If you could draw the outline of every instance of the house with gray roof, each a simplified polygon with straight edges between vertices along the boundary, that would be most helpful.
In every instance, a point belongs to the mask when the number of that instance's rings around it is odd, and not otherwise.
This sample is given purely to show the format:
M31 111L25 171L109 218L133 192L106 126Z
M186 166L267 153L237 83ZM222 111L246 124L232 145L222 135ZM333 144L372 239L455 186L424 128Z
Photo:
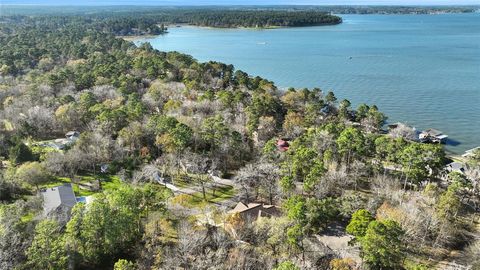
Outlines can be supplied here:
M80 137L80 133L77 131L70 131L65 134L66 138L70 140L75 141Z
M70 211L77 202L71 183L68 183L61 186L54 187L41 190L41 194L43 198L43 206L45 215L48 215L54 212L65 212L69 213Z
M455 161L445 165L443 172L443 173L441 176L442 179L447 180L449 179L449 174L452 172L456 172L465 175L466 165L460 162L455 162Z

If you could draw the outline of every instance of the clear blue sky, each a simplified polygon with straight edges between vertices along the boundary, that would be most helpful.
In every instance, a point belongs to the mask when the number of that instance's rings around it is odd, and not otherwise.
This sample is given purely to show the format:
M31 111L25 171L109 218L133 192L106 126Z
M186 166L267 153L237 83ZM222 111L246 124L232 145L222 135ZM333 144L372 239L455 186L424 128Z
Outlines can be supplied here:
M132 0L50 0L0 0L0 4L29 4L52 5L480 5L480 0L296 0L298 1L292 0L140 0L138 1Z

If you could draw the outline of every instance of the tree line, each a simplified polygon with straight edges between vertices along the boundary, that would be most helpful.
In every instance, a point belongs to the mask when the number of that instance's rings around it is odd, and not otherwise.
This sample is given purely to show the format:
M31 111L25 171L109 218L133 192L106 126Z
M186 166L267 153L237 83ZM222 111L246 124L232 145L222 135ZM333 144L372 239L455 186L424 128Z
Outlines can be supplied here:
M200 6L194 7L184 7L172 6L168 7L158 6L74 6L38 6L5 5L2 10L2 16L23 15L80 15L105 14L109 16L130 13L139 15L153 13L182 13L186 11L240 11L316 11L337 14L421 14L444 13L474 13L478 8L478 6L472 5L439 5L422 6L408 5L399 6L377 5L329 5L325 6L317 5L304 5L300 6L296 5L273 5L251 6L214 6L204 7Z
M41 21L43 16L48 16L49 20L54 16L62 17L64 21L70 21L72 17L78 20L83 20L83 24L87 23L91 29L93 27L100 28L106 32L121 35L162 34L161 24L186 24L202 26L228 28L243 27L255 27L259 28L272 27L294 27L338 24L342 22L341 18L327 12L315 10L267 9L263 10L241 9L222 9L214 8L210 9L200 8L154 8L145 10L141 9L138 10L134 9L126 11L95 11L73 12L69 14L60 15L56 12L55 15L46 15L42 13L36 14L35 22ZM2 16L3 20L9 21L13 20L17 23L25 23L31 16L25 16L20 10L16 16Z
M170 12L166 12L160 16L152 15L158 18L164 23L186 23L197 26L218 27L224 28L245 27L263 28L268 27L289 27L312 26L338 24L342 22L341 18L330 14L326 12L296 10L298 11L286 10L222 10L201 9L197 10L181 10Z

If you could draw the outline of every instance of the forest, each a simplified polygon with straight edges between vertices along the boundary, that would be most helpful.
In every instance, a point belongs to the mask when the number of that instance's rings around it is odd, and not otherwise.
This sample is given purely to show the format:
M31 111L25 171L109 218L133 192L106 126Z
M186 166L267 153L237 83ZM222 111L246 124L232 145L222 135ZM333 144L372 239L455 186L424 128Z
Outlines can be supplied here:
M7 16L18 15L95 15L108 13L109 16L121 14L136 14L140 15L151 14L160 14L172 17L176 17L177 20L184 20L187 18L180 18L188 13L196 16L195 12L207 14L215 14L224 11L230 12L235 11L288 11L292 12L299 11L313 11L337 14L424 14L447 13L472 13L477 11L480 7L479 5L473 6L459 6L451 5L429 6L425 5L419 6L410 5L400 6L376 5L316 5L312 6L306 5L275 5L249 6L245 5L235 6L187 6L183 7L177 6L164 7L158 6L143 6L139 5L133 6L68 6L16 5L3 5L1 15Z
M353 6L335 6L313 7L311 8L321 11L331 12L335 14L431 14L454 13L472 13L478 10L479 6L406 6L393 6L377 5L379 6L371 5L355 5Z
M216 9L194 8L153 8L147 9L138 7L127 10L111 10L112 7L105 9L97 9L90 7L70 12L64 10L64 14L52 13L54 11L43 11L42 6L37 10L31 10L27 7L5 7L3 20L14 20L22 24L32 24L25 21L33 14L36 20L50 20L54 15L57 19L82 21L94 28L119 35L139 35L146 34L155 35L163 33L166 28L159 29L160 25L185 24L208 27L229 28L245 27L252 28L287 27L314 26L338 24L342 22L341 18L323 11L311 10L269 9L261 10L220 8ZM5 16L11 13L16 15Z
M340 17L324 12L312 10L313 11L298 10L294 11L288 10L214 10L207 9L203 10L189 10L182 12L172 12L159 16L152 14L151 16L158 18L164 23L185 23L198 26L219 27L225 28L244 27L266 28L269 27L289 27L312 26L338 24L342 22Z
M3 16L0 30L0 269L122 269L264 269L288 270L313 269L349 270L360 269L480 269L480 149L464 157L465 167L461 172L447 169L452 157L447 155L442 145L416 142L414 130L402 124L386 129L387 117L373 104L352 105L348 99L338 99L332 91L319 88L279 90L272 81L234 69L232 65L216 62L199 62L191 56L176 52L160 52L147 43L137 46L118 35L157 34L166 31L154 16L120 16L104 14L100 16L78 15ZM302 24L312 18L310 11L292 19L264 20L272 17L261 12L250 21L236 21L242 16L234 11L224 16L213 10L204 14L194 14L182 20L192 23L236 26Z

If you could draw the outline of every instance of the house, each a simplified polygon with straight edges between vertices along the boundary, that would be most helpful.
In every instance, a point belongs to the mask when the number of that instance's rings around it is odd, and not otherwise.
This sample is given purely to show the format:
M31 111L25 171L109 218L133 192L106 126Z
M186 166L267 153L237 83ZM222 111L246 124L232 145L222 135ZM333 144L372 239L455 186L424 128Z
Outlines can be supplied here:
M465 165L463 163L457 162L451 162L445 166L445 171L446 169L447 173L453 172L457 172L463 174L464 174L465 170Z
M449 136L444 134L440 131L435 129L429 128L431 129L427 129L421 132L419 136L420 141L426 143L445 143L445 142L448 137Z
M258 203L250 203L246 204L239 202L233 209L228 212L230 214L239 214L242 219L255 221L260 217L264 217L277 216L280 212L276 206L272 205L266 205Z
M288 150L289 148L289 144L287 140L285 139L279 139L277 142L277 149L278 147L279 151L284 152Z
M41 190L41 194L43 198L43 206L45 215L48 215L54 212L65 212L70 213L70 211L77 202L72 186L70 183L60 186L54 187Z
M100 168L101 173L107 173L109 168L109 165L107 164L102 164Z
M60 138L53 140L42 142L41 141L38 145L42 147L49 147L58 150L63 150L71 146L79 139L80 133L76 131L71 131L67 133L66 132L65 138Z
M475 148L474 148L466 151L465 154L462 155L462 157L469 158L474 157L476 153L480 153L480 146Z
M66 136L66 138L73 141L77 140L80 136L80 133L77 131L71 131L67 132L65 136Z

